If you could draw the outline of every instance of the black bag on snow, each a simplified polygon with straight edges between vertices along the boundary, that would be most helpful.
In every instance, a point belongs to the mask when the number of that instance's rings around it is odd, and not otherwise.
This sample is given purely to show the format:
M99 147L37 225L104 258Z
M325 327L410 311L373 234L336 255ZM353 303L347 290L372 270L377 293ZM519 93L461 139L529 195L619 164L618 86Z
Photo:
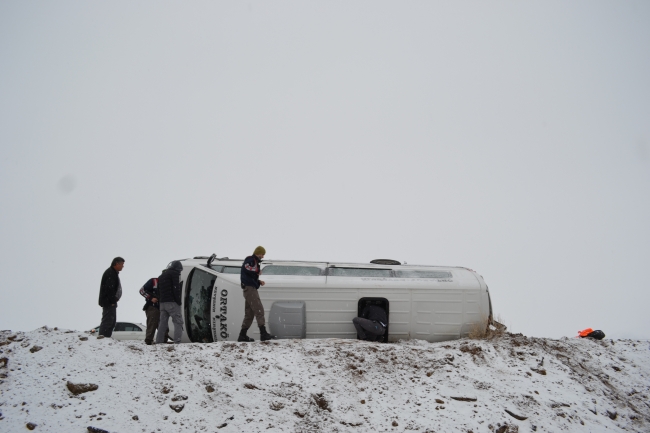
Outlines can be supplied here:
M600 330L594 330L594 331L590 333L585 337L590 337L599 340L601 340L606 337L605 336L604 332Z

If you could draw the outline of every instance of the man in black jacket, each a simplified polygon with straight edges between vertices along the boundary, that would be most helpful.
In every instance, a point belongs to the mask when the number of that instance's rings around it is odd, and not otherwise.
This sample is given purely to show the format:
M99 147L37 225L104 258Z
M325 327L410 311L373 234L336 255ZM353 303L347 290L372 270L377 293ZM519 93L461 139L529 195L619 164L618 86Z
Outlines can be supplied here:
M119 273L124 267L125 260L119 256L113 259L110 267L104 272L101 280L99 298L99 304L103 309L101 322L99 331L99 335L105 337L111 337L116 323L116 312L117 304L122 295L122 289L119 277Z
M181 309L182 302L181 297L182 291L180 279L180 275L183 267L180 261L173 261L168 268L158 277L158 288L160 311L160 319L156 339L157 344L163 343L168 330L168 323L170 316L174 325L174 343L177 344L181 343L183 324Z
M265 254L265 250L261 245L254 250L254 254L245 259L241 269L241 286L243 290L243 295L245 299L245 314L238 340L240 342L252 342L254 340L246 335L248 330L252 323L254 318L256 319L260 330L260 340L265 341L277 338L268 333L265 327L264 309L259 296L258 291L259 287L265 285L264 281L259 280L259 276L261 271L260 263Z
M375 305L368 305L362 310L361 317L356 317L353 319L353 323L357 331L358 338L362 340L377 341L385 334L387 323L387 317L384 309Z

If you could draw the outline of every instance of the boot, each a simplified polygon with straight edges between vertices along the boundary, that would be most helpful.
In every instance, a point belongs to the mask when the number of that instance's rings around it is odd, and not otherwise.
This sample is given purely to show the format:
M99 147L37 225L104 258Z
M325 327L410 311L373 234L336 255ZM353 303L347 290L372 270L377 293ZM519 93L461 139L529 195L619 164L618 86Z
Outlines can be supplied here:
M265 341L277 339L277 337L268 333L264 325L260 326L259 325L260 333L260 339L261 341Z
M238 342L253 342L254 340L246 335L248 328L242 328L239 335L238 340Z

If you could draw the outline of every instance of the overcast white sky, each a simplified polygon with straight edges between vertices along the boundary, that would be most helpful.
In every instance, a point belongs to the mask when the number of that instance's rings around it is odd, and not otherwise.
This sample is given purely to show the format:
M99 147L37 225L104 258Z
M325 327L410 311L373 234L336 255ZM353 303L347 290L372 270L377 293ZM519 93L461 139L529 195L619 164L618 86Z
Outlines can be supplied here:
M548 337L572 336L585 327L601 329L610 337L650 338L650 8L648 1L501 2L341 1L302 2L88 2L2 1L0 11L0 329L29 330L44 325L86 330L99 324L102 309L97 305L100 277L115 255L127 259L121 276L125 294L118 310L118 320L145 321L139 287L174 259L212 254L243 259L258 245L266 246L268 258L366 262L379 257L421 264L466 266L479 272L489 285L495 310L515 332Z

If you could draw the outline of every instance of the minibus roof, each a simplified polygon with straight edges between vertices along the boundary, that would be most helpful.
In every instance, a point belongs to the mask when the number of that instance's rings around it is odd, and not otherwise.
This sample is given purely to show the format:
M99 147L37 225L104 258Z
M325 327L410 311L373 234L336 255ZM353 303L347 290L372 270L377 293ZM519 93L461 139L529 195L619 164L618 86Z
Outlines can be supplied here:
M418 269L423 270L427 269L438 270L451 269L466 270L471 272L475 272L467 267L411 264L391 265L387 265L368 263L340 262L308 261L288 260L262 259L262 266L271 265L283 265L298 266L302 265L315 266L320 268L329 267L342 267L359 268L404 270L409 269ZM224 258L215 258L211 265L232 266L241 266L244 259L231 259L226 257ZM201 257L196 257L191 259L182 259L181 262L191 262L192 264L207 265L207 258Z

